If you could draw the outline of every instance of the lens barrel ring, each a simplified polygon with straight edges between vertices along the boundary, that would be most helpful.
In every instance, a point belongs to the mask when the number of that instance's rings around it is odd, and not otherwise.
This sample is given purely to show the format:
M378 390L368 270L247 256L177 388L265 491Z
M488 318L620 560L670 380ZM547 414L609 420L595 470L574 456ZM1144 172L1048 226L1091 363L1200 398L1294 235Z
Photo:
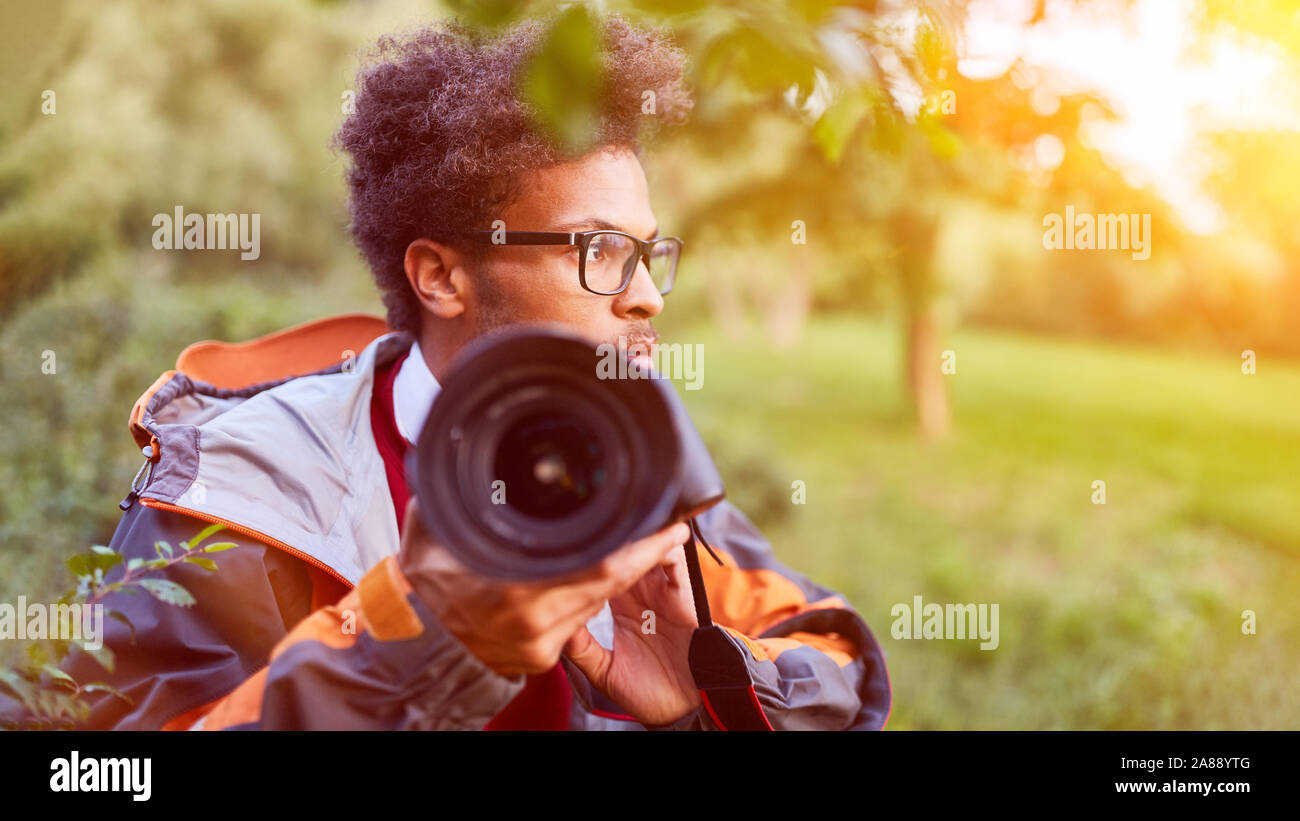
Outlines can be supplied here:
M680 495L679 467L681 448L670 403L655 380L598 379L599 352L569 331L548 326L525 326L484 336L467 347L444 382L417 443L412 484L420 500L419 510L427 532L469 568L488 576L519 580L546 578L587 568L628 542L650 534L669 521ZM512 425L548 413L557 418L583 419L607 460L607 482L572 514L550 518L525 515L510 503L512 486L504 486L504 503L493 502L494 463Z

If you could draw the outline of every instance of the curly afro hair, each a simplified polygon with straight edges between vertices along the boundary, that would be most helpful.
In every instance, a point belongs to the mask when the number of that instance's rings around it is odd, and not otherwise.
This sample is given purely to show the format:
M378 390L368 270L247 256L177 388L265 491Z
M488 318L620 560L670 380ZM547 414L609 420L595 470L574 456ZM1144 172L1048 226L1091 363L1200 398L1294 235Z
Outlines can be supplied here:
M518 196L521 174L571 159L536 124L531 108L519 98L517 79L549 29L547 21L526 20L495 36L449 20L400 35L381 38L358 72L354 107L333 140L352 157L347 176L352 237L371 269L387 309L391 329L418 332L420 307L404 273L404 256L409 243L422 237L463 248L475 259L468 232L489 227L496 214ZM640 154L639 131L682 121L693 105L683 79L686 58L662 29L638 29L616 14L601 19L605 93L595 147L623 147ZM655 118L642 115L643 93L649 89L655 96Z

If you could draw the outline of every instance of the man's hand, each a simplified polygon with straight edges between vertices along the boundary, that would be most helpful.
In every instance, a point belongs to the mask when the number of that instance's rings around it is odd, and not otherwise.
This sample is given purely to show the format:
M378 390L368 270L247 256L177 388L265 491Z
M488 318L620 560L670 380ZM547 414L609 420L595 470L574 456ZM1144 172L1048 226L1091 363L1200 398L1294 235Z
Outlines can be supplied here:
M596 687L640 721L649 724L670 724L700 705L700 697L688 664L690 638L698 625L683 548L677 547L624 593L609 601L614 621L613 651L603 648L582 625L565 646L565 653Z
M503 675L544 672L554 666L572 636L586 633L584 626L611 598L617 624L624 622L622 632L628 633L626 622L634 610L638 636L641 611L656 608L661 625L668 611L658 610L654 598L670 586L663 564L676 565L670 554L690 538L688 526L679 523L617 550L591 568L564 577L536 582L505 582L481 576L462 566L446 549L431 541L421 525L414 496L407 506L399 564L413 589L438 617L441 623L484 663ZM629 684L639 692L652 693L677 687L679 675L666 682L655 672L675 666L656 660L647 648L663 645L659 651L673 654L659 636L650 635L642 646L628 652L628 667L621 656L614 664L604 661L601 681L615 680L621 693ZM676 585L686 576L683 569L672 576ZM579 653L587 660L598 658L588 649ZM681 699L669 699L666 708L676 709ZM663 720L675 719L689 710L688 706ZM660 709L650 718L636 717L656 724ZM686 665L686 651L682 646L680 664ZM623 648L616 629L616 649ZM686 672L691 695L696 694ZM633 708L616 698L627 709Z

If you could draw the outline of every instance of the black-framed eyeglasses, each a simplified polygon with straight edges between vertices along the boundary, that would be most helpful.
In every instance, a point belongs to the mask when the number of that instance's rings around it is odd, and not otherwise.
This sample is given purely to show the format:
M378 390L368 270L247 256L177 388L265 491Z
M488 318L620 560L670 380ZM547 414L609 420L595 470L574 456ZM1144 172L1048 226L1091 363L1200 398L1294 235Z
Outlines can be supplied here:
M484 231L475 232L479 239L489 244L522 246L555 245L577 246L580 250L578 272L580 285L586 290L599 295L616 295L626 290L635 274L639 262L644 262L653 282L661 295L669 294L673 286L683 243L678 237L659 237L646 241L625 232L613 230L597 230L578 232Z

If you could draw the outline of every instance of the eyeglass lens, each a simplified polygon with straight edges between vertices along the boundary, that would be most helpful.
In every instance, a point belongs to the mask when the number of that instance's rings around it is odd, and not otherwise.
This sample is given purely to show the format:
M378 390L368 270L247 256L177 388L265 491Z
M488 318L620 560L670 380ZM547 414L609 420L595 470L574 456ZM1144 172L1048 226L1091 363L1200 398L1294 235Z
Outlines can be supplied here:
M587 287L593 290L610 293L618 291L623 286L625 278L630 279L639 260L639 248L632 238L619 233L600 233L591 236L587 248L584 266ZM680 250L678 243L672 241L656 242L649 256L649 273L657 289L663 294L672 286Z

